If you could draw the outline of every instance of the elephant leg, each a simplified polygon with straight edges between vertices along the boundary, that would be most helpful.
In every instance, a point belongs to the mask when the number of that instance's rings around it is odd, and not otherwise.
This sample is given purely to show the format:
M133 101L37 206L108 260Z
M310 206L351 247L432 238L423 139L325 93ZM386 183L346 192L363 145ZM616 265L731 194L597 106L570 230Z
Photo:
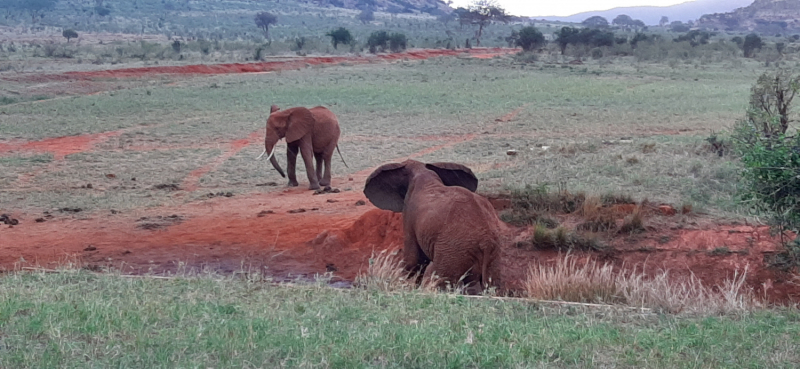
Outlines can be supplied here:
M297 145L287 144L287 166L288 186L293 187L298 186L298 182L296 176L296 161L299 150L299 148Z
M430 260L424 253L418 244L414 235L407 233L404 237L404 244L402 252L405 269L411 277L416 276L416 283L418 284L424 280L423 274L428 268Z
M323 177L322 176L323 154L319 154L315 153L314 155L315 157L316 167L316 171L315 172L317 177L319 181L320 186L329 186L331 182L325 182Z
M326 186L330 186L331 182L331 165L333 152L333 148L323 153L322 158L324 161L324 172L320 180L320 184Z
M309 181L309 190L315 190L320 188L317 175L314 166L314 156L310 141L306 144L300 144L300 152L304 161L308 179Z

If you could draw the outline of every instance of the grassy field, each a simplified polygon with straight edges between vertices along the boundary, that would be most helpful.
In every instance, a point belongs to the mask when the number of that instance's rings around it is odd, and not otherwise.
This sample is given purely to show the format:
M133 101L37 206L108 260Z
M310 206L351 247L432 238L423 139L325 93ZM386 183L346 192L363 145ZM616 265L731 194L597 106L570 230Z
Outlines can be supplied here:
M20 152L0 159L0 183L13 187L24 172L54 167L13 190L0 193L0 202L11 208L47 209L81 205L88 209L127 208L136 189L109 191L86 202L85 190L71 188L93 182L121 187L106 180L105 173L140 180L139 191L154 185L181 182L189 172L204 165L229 148L229 142L260 134L271 103L282 107L328 105L339 117L343 131L341 148L351 169L334 160L334 174L343 176L473 134L478 135L421 157L428 161L461 161L476 168L485 193L545 183L598 194L617 193L677 204L687 202L711 212L735 214L740 212L732 196L736 193L738 163L707 150L704 139L714 132L723 132L743 114L750 85L763 68L752 62L735 69L724 63L700 66L645 64L622 58L611 64L594 63L570 68L553 68L544 63L521 65L506 57L487 60L442 58L386 64L346 65L264 74L227 75L164 80L143 87L139 81L130 81L130 87L88 96L58 96L40 101L0 105L0 136L13 140L37 140L63 136L120 131L88 152L66 156L65 160L53 162L47 155ZM284 181L264 163L250 160L261 152L255 141L200 179L201 191L223 189L240 193L271 190L253 186L270 181ZM507 123L494 120L516 110L517 116ZM19 190L37 194L20 201ZM508 148L522 152L514 158L505 155ZM159 205L159 196L147 199L150 205Z
M169 280L98 275L82 271L69 271L55 274L27 273L7 275L0 279L0 366L18 368L176 367L334 367L338 368L401 367L449 368L454 367L510 368L525 367L582 367L744 368L761 367L788 368L797 366L800 341L800 315L794 310L770 310L738 316L683 317L617 309L564 306L532 302L472 298L447 294L391 293L363 290L340 290L311 285L294 287L276 286L260 280L258 276L179 278Z

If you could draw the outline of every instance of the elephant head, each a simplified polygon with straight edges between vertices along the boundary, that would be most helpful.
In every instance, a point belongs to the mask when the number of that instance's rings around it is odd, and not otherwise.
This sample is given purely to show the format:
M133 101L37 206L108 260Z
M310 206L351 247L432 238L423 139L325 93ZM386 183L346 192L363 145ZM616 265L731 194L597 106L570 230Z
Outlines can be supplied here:
M447 186L459 186L475 192L478 185L478 180L469 167L459 164L446 162L434 163L424 163L413 160L407 160L402 163L385 164L377 169L367 178L364 191L369 200L376 206L382 209L397 212L403 212L405 199L409 190L415 183L414 179L418 178L417 182L437 182ZM423 183L416 183L417 186Z
M479 181L471 170L465 166L453 163L422 163L411 159L401 163L386 164L375 170L367 179L364 190L365 195L378 208L403 213L404 240L403 257L406 269L412 273L424 271L422 280L432 280L434 274L440 278L436 283L447 281L453 285L462 284L479 290L490 283L496 283L498 275L494 261L497 257L501 235L500 219L487 199L475 193Z
M269 152L268 159L276 170L285 178L285 175L276 158L274 152L277 142L282 138L286 138L287 143L294 142L307 135L314 128L314 118L312 114L308 109L301 107L292 108L284 110L279 110L277 106L273 105L271 109L272 112L269 117L266 125L265 152Z

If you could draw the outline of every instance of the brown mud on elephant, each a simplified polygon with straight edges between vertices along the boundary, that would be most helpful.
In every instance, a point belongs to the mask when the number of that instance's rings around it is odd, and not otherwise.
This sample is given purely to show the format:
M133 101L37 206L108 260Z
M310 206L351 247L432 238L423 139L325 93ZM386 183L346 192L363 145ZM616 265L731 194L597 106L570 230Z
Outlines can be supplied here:
M386 164L375 170L366 181L364 193L376 207L403 213L404 244L402 253L405 267L409 272L423 272L422 282L428 282L435 274L439 284L448 282L452 286L466 286L469 293L476 293L488 286L500 286L497 264L503 228L495 210L487 199L473 192L477 189L478 180L470 169L463 165L452 163L424 163L412 160L401 163Z
M340 127L335 114L325 107L319 106L309 109L302 107L297 107L281 110L276 105L272 105L266 126L265 149L257 159L261 158L265 153L269 152L268 159L282 177L286 177L274 154L277 142L282 138L286 138L287 146L287 172L290 186L298 186L296 175L296 161L298 153L302 155L309 183L309 189L313 190L320 189L320 186L330 186L331 180L331 160L334 150L338 150L338 141L340 134Z

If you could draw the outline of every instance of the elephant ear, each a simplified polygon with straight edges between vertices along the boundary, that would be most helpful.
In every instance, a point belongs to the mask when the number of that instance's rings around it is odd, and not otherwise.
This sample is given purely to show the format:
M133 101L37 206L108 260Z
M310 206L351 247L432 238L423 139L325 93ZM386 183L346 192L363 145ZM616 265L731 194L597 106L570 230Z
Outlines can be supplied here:
M477 191L478 183L478 179L471 170L471 169L463 165L449 162L441 162L439 163L429 163L425 165L427 169L434 171L441 179L446 186L458 186L463 187L473 192Z
M304 136L310 133L313 128L314 122L314 118L310 110L303 107L292 108L288 115L286 138L286 142L293 142L298 140Z
M402 212L404 207L404 201L408 189L409 181L408 175L405 169L405 163L392 163L383 165L374 171L367 179L365 184L364 193L371 202L377 207L381 209L397 212Z

